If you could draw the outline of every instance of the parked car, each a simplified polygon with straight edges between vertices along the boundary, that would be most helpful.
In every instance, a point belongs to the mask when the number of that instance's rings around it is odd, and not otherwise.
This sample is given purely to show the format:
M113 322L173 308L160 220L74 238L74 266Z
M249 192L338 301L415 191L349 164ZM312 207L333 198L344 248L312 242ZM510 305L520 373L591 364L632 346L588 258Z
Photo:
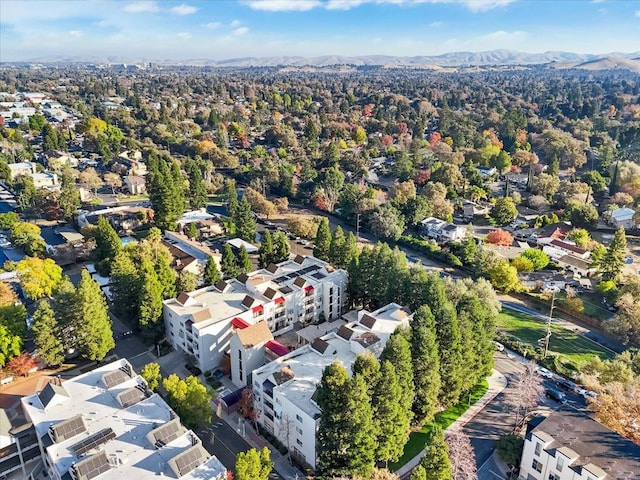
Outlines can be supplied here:
M553 373L545 368L544 367L536 366L535 371L535 373L541 376L549 379L553 378Z
M309 245L310 242L308 240L304 240L304 239L298 242L299 244L305 246Z
M582 388L578 390L578 394L584 398L585 400L589 398L593 398L594 399L598 397L598 393Z
M567 402L566 396L561 392L557 390L553 389L547 389L545 392L546 396L559 403L564 404Z
M221 369L217 369L212 373L212 377L217 380L219 380L224 377L224 373Z
M495 346L497 351L503 352L504 350L504 345L496 341L493 341L493 342Z
M197 376L201 375L202 373L202 371L197 367L191 364L185 364L185 368L194 375Z
M577 386L574 382L568 380L561 377L556 377L555 381L560 387L568 391L575 391Z

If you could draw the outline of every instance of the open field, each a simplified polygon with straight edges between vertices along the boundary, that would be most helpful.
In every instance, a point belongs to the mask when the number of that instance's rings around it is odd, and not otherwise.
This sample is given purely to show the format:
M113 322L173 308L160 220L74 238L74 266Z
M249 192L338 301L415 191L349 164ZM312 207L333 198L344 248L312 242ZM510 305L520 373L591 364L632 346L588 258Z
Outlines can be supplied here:
M604 359L612 358L614 353L595 342L577 333L562 326L552 323L551 328L550 351L566 357L576 365L587 362L595 356ZM538 340L544 337L546 332L546 324L543 319L506 308L499 315L497 321L497 329L506 332L531 345L538 346Z

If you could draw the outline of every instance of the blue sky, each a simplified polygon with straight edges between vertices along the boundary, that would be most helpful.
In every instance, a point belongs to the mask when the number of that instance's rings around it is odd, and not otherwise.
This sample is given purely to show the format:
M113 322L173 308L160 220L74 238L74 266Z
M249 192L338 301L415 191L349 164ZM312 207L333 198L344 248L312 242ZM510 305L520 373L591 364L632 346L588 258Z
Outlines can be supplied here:
M0 61L28 60L35 57L56 55L86 57L97 56L142 57L149 59L219 59L250 56L317 55L433 55L456 51L482 51L502 48L526 52L567 51L582 53L640 52L640 0L324 0L4 0L0 0Z

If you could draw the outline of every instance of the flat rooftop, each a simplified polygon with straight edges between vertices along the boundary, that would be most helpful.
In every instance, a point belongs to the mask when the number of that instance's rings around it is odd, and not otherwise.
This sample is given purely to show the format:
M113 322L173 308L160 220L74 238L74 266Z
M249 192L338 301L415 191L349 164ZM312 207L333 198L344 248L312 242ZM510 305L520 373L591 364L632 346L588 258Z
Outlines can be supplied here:
M158 449L150 439L153 431L175 419L178 425L180 420L159 395L145 391L144 379L136 374L126 360L119 360L59 384L50 384L40 393L24 397L22 401L27 417L33 424L60 476L64 475L73 468L94 468L83 479L117 480L127 478L142 480L162 476L192 480L199 478L222 478L226 470L215 457L209 457L205 450L191 465L197 467L188 472L184 468L177 473L174 460L200 442L194 433L182 427Z

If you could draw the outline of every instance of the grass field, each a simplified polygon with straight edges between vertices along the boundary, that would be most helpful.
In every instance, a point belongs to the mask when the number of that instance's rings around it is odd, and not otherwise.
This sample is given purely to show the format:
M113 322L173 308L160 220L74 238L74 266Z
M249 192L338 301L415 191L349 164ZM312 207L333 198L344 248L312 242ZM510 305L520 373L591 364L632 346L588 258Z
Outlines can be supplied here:
M444 430L448 427L482 397L488 390L488 382L485 380L474 387L469 394L465 395L461 402L448 409L436 414L434 422L424 426L420 431L412 432L408 441L404 448L404 453L397 463L388 465L390 470L395 471L417 455L428 445L434 429Z
M565 356L576 365L586 362L595 356L605 359L612 358L615 354L597 343L562 326L552 324L551 329L552 333L549 347L550 351ZM510 334L524 342L537 346L539 339L543 338L546 332L546 324L544 320L527 314L505 308L498 317L496 328Z

